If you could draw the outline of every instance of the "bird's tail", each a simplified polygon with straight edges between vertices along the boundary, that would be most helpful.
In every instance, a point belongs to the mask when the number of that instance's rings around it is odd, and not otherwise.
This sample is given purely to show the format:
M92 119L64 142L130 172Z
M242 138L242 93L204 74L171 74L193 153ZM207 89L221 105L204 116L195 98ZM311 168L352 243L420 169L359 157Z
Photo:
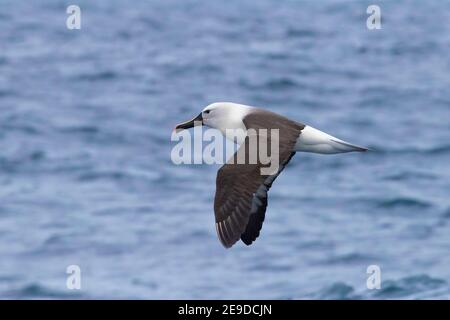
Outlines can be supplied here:
M326 133L309 126L305 126L303 130L302 130L294 148L295 151L308 152L326 154L330 154L350 152L356 151L359 152L364 152L368 150L367 148L352 144L332 136Z

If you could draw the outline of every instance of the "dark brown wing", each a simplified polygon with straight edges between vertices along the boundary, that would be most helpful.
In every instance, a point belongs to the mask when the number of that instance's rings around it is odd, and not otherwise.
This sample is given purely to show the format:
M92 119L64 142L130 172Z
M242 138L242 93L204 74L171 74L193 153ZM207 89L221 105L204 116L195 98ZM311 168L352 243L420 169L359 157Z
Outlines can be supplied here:
M296 141L304 125L267 111L259 110L244 117L244 123L247 129L255 129L257 133L256 139L252 139L252 135L246 137L245 141L231 159L219 169L216 181L216 191L214 207L217 233L222 244L228 248L240 239L249 246L259 235L264 219L267 205L268 191L276 178L281 172L294 154L293 149ZM270 155L271 162L278 158L279 163L278 170L273 174L267 175L261 174L261 169L270 165L264 165L257 155L255 164L250 162L250 151L252 144L257 143L260 147L265 144L268 151L272 143L270 132L266 135L260 133L259 129L279 129L279 150ZM245 159L245 164L240 164L239 160Z

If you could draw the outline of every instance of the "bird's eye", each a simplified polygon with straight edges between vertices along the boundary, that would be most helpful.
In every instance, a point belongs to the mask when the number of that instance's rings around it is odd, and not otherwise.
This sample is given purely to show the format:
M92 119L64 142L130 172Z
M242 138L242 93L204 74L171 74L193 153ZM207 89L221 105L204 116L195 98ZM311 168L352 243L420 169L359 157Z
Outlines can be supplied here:
M210 112L210 110L205 110L204 112L205 114L209 114Z

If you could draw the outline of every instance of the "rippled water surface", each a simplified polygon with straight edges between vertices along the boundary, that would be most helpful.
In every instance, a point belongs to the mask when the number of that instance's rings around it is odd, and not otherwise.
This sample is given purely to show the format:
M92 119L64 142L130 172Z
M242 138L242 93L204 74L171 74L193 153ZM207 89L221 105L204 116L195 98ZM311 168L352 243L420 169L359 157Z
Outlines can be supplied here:
M449 96L450 80L450 1L381 1L382 30L369 31L366 27L368 1L171 1L77 1L82 10L82 29L71 31L65 27L67 1L4 1L0 3L0 298L176 298L373 299L448 298L450 294L450 170ZM231 101L264 107L314 126L343 139L371 147L372 153L328 156L298 153L272 187L266 219L260 238L250 248L240 243L226 251L216 239L213 210L215 177L218 166L175 166L170 159L173 124L196 115L205 105L215 101ZM82 291L66 289L66 266L78 264L82 271ZM374 263L382 268L382 289L366 289L366 268Z

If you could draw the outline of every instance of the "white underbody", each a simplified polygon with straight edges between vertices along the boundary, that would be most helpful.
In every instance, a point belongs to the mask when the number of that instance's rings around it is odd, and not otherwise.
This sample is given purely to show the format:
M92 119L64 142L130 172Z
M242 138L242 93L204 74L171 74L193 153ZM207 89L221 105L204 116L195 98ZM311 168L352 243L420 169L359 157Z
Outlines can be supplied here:
M324 154L331 154L348 152L355 151L364 151L365 149L355 145L349 143L339 139L321 131L309 126L305 126L300 135L294 147L294 151L307 152L317 153Z

